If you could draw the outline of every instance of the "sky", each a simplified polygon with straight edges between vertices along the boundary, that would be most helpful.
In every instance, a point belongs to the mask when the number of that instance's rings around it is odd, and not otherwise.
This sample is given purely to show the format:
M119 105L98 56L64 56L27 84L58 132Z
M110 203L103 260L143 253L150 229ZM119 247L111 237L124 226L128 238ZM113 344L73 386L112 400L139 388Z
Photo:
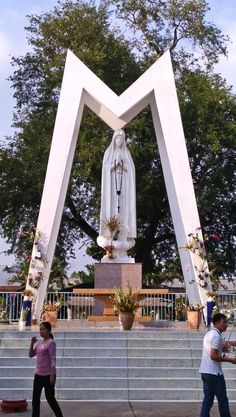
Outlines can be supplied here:
M24 28L27 24L27 20L26 15L35 14L40 14L52 10L58 2L57 0L0 0L0 92L1 96L0 105L0 141L7 135L11 135L13 131L11 127L14 103L13 93L10 87L10 82L6 80L12 72L11 61L11 57L23 55L29 50L26 37L26 32ZM236 13L235 0L210 0L209 3L211 10L208 16L208 20L212 22L224 32L222 33L229 35L231 42L228 47L228 59L222 58L220 62L215 68L215 72L221 73L223 77L227 79L227 84L233 86L233 91L236 92ZM2 252L8 248L6 244L0 237L0 264L6 264L11 265L14 259L13 257L5 257ZM84 255L83 249L79 254L79 260L72 263L71 270L82 269L83 265L89 262L89 258Z

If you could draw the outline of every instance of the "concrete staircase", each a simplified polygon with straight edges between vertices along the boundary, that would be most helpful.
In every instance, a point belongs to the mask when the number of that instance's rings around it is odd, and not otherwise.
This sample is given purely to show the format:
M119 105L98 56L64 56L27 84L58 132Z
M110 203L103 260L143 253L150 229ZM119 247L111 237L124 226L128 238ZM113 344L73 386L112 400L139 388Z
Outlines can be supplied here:
M124 332L110 331L56 331L54 335L57 345L57 374L56 395L59 400L87 401L200 401L202 397L202 383L199 376L198 370L200 362L203 332L189 332L183 331L177 332L157 329L153 330ZM0 331L0 399L7 398L24 398L31 399L35 364L35 359L28 358L28 349L31 337L36 332ZM228 398L232 401L236 401L236 366L226 363L224 367L227 384Z

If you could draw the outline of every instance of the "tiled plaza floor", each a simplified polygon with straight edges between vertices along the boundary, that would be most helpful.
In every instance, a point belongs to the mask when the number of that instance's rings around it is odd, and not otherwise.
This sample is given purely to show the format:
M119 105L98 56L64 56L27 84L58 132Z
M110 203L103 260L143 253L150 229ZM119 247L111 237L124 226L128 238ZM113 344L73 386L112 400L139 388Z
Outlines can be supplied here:
M146 403L140 402L131 403L125 402L121 403L109 402L89 402L91 403L83 402L60 402L64 417L199 417L200 405L199 403L187 403L180 402L176 403L144 402ZM25 412L11 413L4 413L0 410L0 417L4 416L13 417L31 417L31 404L29 404L28 408ZM52 417L54 416L46 402L42 402L41 407L41 412L40 417ZM219 417L218 407L214 405L211 413L211 417ZM236 403L232 403L230 406L232 417L236 415Z

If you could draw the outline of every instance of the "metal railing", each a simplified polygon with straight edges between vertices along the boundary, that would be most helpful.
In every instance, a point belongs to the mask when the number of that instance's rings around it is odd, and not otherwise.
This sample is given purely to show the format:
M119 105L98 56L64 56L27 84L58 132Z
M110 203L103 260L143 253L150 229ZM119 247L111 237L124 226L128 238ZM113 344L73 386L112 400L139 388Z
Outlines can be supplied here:
M169 293L164 295L160 294L147 294L147 297L141 301L142 316L151 316L155 320L169 320L173 321L178 320L184 320L185 316L179 314L179 310L177 301L181 295L183 303L187 303L187 294ZM63 303L58 312L58 320L80 320L85 319L89 316L94 315L94 308L95 300L93 295L89 294L85 295L75 294L68 292L60 292L59 296ZM0 295L0 321L16 322L19 320L23 298L22 293L2 292ZM236 311L236 294L227 293L220 295L218 304L220 312L225 313L229 320L232 320ZM58 300L58 294L54 292L47 292L45 296L45 302L49 301L53 303Z
M169 320L174 321L179 319L179 314L178 309L176 303L176 299L180 297L180 294L176 293L169 293L165 295L157 294L147 294L147 298L143 299L140 303L142 307L142 316L152 316L153 320L157 321L160 320ZM181 294L182 300L186 305L187 299L187 294Z
M226 315L228 319L229 323L230 322L234 321L235 317L236 309L236 294L224 293L226 294L220 294L218 297L218 304L220 312Z
M2 292L1 294L0 292L0 322L3 321L7 321L11 322L18 321L20 317L20 313L23 299L23 297L21 293L6 292Z

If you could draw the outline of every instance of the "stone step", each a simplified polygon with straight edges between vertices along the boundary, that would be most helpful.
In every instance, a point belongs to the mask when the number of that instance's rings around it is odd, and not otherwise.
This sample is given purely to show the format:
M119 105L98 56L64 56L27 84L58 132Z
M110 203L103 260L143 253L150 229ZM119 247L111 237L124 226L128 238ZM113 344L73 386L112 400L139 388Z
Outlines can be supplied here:
M180 339L176 340L173 347L170 343L170 339L126 339L122 339L116 338L106 339L96 338L96 342L93 338L76 338L68 339L58 338L54 340L56 340L57 348L63 347L78 348L87 348L91 347L94 348L94 344L96 348L101 347L105 348L112 347L116 346L116 348L158 348L163 348L167 349L174 348L191 348L202 349L202 340L192 340ZM15 339L11 338L5 338L0 341L0 348L5 348L3 347L11 348L15 347L20 348L29 348L30 342L30 338L19 338Z
M107 377L99 378L87 377L83 378L71 377L57 377L57 385L60 389L67 388L75 389L80 388L88 388L86 389L94 388L101 389L99 388L116 389L125 388L134 389L132 388L145 389L149 388L158 389L156 388L165 389L174 388L178 389L182 388L183 389L189 388L193 389L202 388L202 383L200 376L197 378L146 378L125 378ZM33 377L25 377L23 380L21 377L15 378L16 377L0 378L0 388L12 388L13 384L15 388L32 388L33 384ZM236 389L236 380L232 378L227 380L227 387L231 389Z
M112 347L108 348L94 347L81 348L69 347L62 348L58 347L57 350L57 356L65 357L88 357L92 358L101 357L126 357L130 358L145 357L155 358L164 357L174 357L179 358L201 357L202 349L176 348L153 348L120 348ZM0 347L0 357L28 357L28 348L16 347L10 347L6 348Z
M56 386L56 396L58 400L93 401L145 401L187 401L191 402L196 401L201 401L203 396L203 392L202 388L195 388L197 389L187 388L181 389L175 388L164 389L159 388L153 389L148 388L136 389L135 388L129 389L125 388L117 389L108 388L108 389L103 388L99 389L95 388L80 388L74 389L68 388L58 389ZM32 389L13 388L9 389L0 389L0 398L26 398L31 401L32 395ZM236 395L236 389L227 388L227 394L230 401L235 401ZM42 393L42 399L44 399L44 393Z
M129 389L129 401L190 401L188 402L197 401L202 401L203 396L203 392L202 388L197 388L193 390L192 388L178 389L174 388L164 389L151 389L148 388L144 389ZM233 400L235 401L236 395L236 389L227 389L227 394L230 401Z
M78 366L70 367L61 367L57 366L57 373L58 377L73 377L84 378L89 377L100 378L107 377L126 378L127 376L130 378L165 378L198 378L200 377L198 368L179 368L173 367L169 368L163 367L129 367L129 369L126 367L76 367ZM0 377L4 378L9 377L33 377L35 370L35 366L28 367L24 366L16 366L12 367L4 366L0 366ZM236 378L236 367L228 368L227 364L223 364L225 378Z
M113 368L120 367L135 367L139 368L148 367L163 367L170 368L174 367L185 368L185 367L190 368L199 368L200 364L200 358L133 358L125 359L127 358L112 358L108 357L106 358L102 357L92 358L84 358L66 357L64 358L57 358L57 367L64 366L69 367L67 366L98 367L109 367ZM31 364L29 362L29 358L23 357L5 357L0 359L0 366L11 366L15 367L21 365L19 366L31 367L32 363L35 363L35 359L30 359ZM227 367L232 368L236 366L232 364L227 364Z
M143 357L132 357L128 358L122 357L78 357L69 356L65 357L57 357L57 366L82 366L91 367L95 366L124 367L162 367L164 366L168 368L171 367L198 367L200 364L200 358L170 357L161 357L157 358ZM35 358L30 359L24 356L25 357L0 357L0 366L31 366L32 363L35 363Z
M188 332L184 332L168 331L160 329L156 329L153 331L145 331L141 330L137 331L112 331L110 330L106 331L100 330L92 331L94 330L88 331L85 330L81 331L61 331L55 330L53 334L56 341L58 338L67 339L71 339L75 338L82 339L122 339L126 340L135 339L141 340L142 339L153 339L151 340L161 339L168 340L166 339L176 340L180 339L189 340L195 339L202 340L205 332L195 331ZM25 331L19 332L18 330L0 331L0 339L7 338L13 338L26 339L30 340L33 335L38 335L39 331L38 326L36 328L32 327ZM233 340L233 334L232 337Z
M110 331L55 331L54 335L57 345L57 372L56 395L58 399L82 401L164 401L199 401L202 397L202 382L198 371L200 363L202 347L202 342L205 332L193 332L183 331L179 332L155 330L145 331L141 330L128 332ZM16 331L6 332L0 332L0 398L5 397L9 398L10 394L31 399L36 359L28 357L28 349L32 335L39 337L37 328L21 332ZM229 399L236 401L236 366L226 363L224 367ZM236 340L232 335L231 340Z

